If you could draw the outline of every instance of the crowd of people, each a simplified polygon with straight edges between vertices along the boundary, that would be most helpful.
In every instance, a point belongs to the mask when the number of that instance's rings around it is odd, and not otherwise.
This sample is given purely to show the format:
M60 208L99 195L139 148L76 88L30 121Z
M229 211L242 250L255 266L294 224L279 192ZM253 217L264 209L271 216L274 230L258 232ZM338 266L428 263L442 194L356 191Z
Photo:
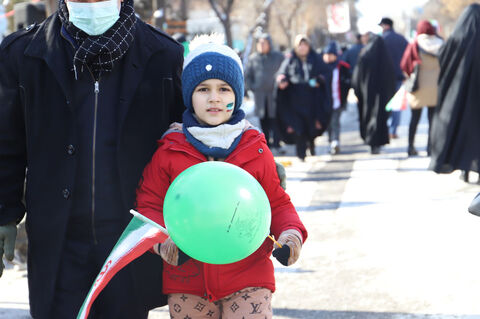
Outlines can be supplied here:
M256 50L245 67L232 49L212 38L189 48L184 61L182 44L136 18L132 0L91 1L80 6L74 1L60 0L59 10L42 23L11 34L0 45L0 255L12 259L17 225L25 216L29 242L28 263L30 311L33 318L75 318L92 283L116 241L130 220L129 208L135 207L144 215L164 225L162 205L166 190L175 177L188 167L204 161L224 161L242 167L258 180L266 192L272 209L270 234L278 238L278 248L268 237L258 250L244 260L226 265L208 265L185 256L171 240L156 246L121 271L104 290L92 308L91 318L147 318L150 309L168 304L171 315L181 314L216 317L254 313L272 319L271 294L276 290L271 254L286 266L295 263L308 234L290 200L281 186L279 171L270 148L281 151L281 143L295 144L297 157L303 161L308 154L315 155L315 138L327 131L332 155L340 153L340 117L346 105L348 91L352 88L358 99L360 135L375 155L392 138L398 138L399 113L386 111L386 105L403 84L412 110L408 140L408 156L416 156L414 137L422 109L427 106L430 127L428 153L432 157L431 168L438 173L479 171L480 151L475 147L478 127L474 122L478 112L477 99L480 5L472 4L464 11L452 35L444 43L430 22L420 20L414 41L410 44L394 30L392 19L382 18L383 35L366 34L355 38L357 42L343 53L334 40L317 52L306 34L296 35L292 50L284 54L278 52L267 33L258 37ZM251 91L255 100L255 112L260 119L261 131L248 124L241 106L246 91Z

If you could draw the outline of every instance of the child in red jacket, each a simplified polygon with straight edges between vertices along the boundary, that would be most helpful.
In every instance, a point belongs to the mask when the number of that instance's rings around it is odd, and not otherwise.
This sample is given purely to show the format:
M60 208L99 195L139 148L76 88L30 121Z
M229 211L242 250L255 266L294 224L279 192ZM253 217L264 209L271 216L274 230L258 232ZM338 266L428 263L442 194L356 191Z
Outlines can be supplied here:
M191 51L185 60L182 78L183 97L186 109L183 115L183 124L174 123L159 142L159 146L151 161L144 171L142 181L137 192L137 208L139 212L163 226L163 202L167 189L176 176L189 167L208 160L221 160L241 167L257 179L264 189L269 199L272 214L270 231L284 248L275 250L273 254L283 265L291 265L298 259L302 245L307 236L307 232L288 196L281 187L272 153L268 149L264 135L252 127L245 119L245 114L240 108L244 91L243 69L239 57L233 50L210 37L205 36L194 40L190 46ZM190 258L180 251L171 239L153 249L164 259L163 280L163 292L168 295L169 310L172 318L249 318L253 315L263 318L272 318L271 295L275 290L274 269L270 256L273 249L272 241L267 238L253 254L235 263L220 265L207 264Z

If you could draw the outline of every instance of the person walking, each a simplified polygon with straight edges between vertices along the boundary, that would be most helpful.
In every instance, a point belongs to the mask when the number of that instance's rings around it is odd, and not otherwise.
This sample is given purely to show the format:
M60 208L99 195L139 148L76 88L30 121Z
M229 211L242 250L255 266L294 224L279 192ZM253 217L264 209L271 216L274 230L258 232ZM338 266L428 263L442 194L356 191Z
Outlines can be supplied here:
M372 154L379 154L381 146L389 143L389 137L387 124L388 114L385 108L388 101L392 98L395 93L395 82L394 67L392 61L389 56L384 41L381 37L369 33L369 43L362 49L352 77L352 87L358 99L359 121L360 134L365 143L370 146Z
M296 143L296 152L298 159L305 161L307 147L311 155L315 155L314 139L325 131L329 124L331 113L331 102L329 97L330 83L330 71L322 59L311 47L308 37L300 34L296 36L293 49L289 55L283 62L280 68L276 79L277 83L277 110L280 127L285 143Z
M356 42L348 49L344 52L341 58L344 61L350 65L350 73L353 74L353 71L355 67L361 50L362 50L363 46L361 39L361 34L356 34L355 39Z
M383 28L382 36L384 40L387 51L389 55L392 60L394 67L394 72L396 81L395 92L399 89L402 84L404 77L403 73L400 67L400 63L403 56L405 50L409 42L401 35L394 31L393 24L393 20L387 17L381 19L379 25ZM401 119L401 111L391 111L391 121L389 130L390 132L390 138L394 139L398 138L397 130Z
M269 146L280 152L280 139L278 126L276 116L276 106L274 97L275 79L276 74L280 66L284 59L284 55L281 52L274 50L271 38L268 34L263 34L258 37L256 46L257 52L253 53L248 62L245 72L245 83L247 91L252 91L254 95L255 105L255 115L259 118L262 130Z
M179 249L170 237L163 243L154 245L153 250L165 260L163 273L164 277L163 287L157 287L168 295L170 317L195 319L212 318L272 318L271 296L275 289L274 271L271 254L285 266L292 265L299 258L303 242L307 239L307 232L288 196L280 185L273 156L262 133L245 120L245 115L241 107L244 90L242 65L237 53L213 37L200 36L192 41L191 54L186 57L182 79L184 100L187 108L183 115L183 123L175 123L159 142L159 146L151 161L144 170L142 182L137 192L137 208L140 213L161 225L165 226L163 205L167 191L172 181L189 167L208 161L221 161L238 166L246 171L260 183L271 205L271 220L270 233L278 238L279 247L274 250L272 239L266 238L258 249L242 260L227 264L210 264L191 258ZM175 218L184 219L184 216L171 216Z
M436 34L434 26L428 20L422 20L418 22L416 30L417 34L414 41L408 45L401 62L402 71L409 77L413 74L416 78L418 88L413 92L407 94L408 101L411 108L411 117L409 127L407 156L415 156L419 154L414 146L414 141L417 128L422 112L423 107L427 106L428 112L429 132L428 136L427 153L430 154L430 131L434 112L437 102L438 86L437 82L440 69L438 61L438 52L444 41ZM415 74L415 68L419 69Z
M156 149L156 143L172 121L179 120L182 114L180 80L183 59L181 46L168 36L136 18L132 0L116 0L80 2L60 0L58 10L40 25L32 25L5 38L0 47L0 185L0 251L10 258L15 240L16 225L26 213L26 225L28 236L28 273L30 312L34 319L75 318L92 284L108 255L131 218L128 210L134 207L135 193L142 171ZM159 256L147 254L122 270L103 291L93 306L90 318L147 318L149 310L166 304L166 299L158 288L161 284L162 261ZM26 177L25 207L21 201Z
M330 146L330 153L333 155L340 153L340 118L341 114L346 107L348 92L350 88L350 64L338 59L338 48L336 42L331 41L323 53L323 60L331 70L331 90L332 114L330 124L328 127L328 135Z
M467 6L459 18L451 35L440 49L439 54L440 71L438 81L438 98L436 110L433 118L431 132L431 156L430 169L438 173L450 173L456 170L461 170L467 173L464 177L468 183L468 171L480 172L480 150L477 145L480 137L480 127L477 122L480 117L480 108L478 102L480 98L479 84L480 64L478 57L480 53L480 4L472 4Z

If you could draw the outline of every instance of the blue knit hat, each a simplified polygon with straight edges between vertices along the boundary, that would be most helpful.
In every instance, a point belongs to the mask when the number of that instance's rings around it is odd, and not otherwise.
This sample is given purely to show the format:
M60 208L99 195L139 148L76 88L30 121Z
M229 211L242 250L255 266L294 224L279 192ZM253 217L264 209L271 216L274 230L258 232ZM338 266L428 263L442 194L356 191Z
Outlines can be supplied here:
M214 42L219 40L212 36L201 36L196 39L194 39L190 45L190 51L184 61L182 77L182 91L184 103L187 108L193 112L192 99L192 95L195 88L202 82L208 79L219 79L224 81L230 85L234 92L235 96L235 100L234 111L240 107L243 101L244 89L243 66L237 53L226 45Z
M330 54L334 54L338 56L338 50L337 43L335 41L331 41L327 46L325 49L324 53Z

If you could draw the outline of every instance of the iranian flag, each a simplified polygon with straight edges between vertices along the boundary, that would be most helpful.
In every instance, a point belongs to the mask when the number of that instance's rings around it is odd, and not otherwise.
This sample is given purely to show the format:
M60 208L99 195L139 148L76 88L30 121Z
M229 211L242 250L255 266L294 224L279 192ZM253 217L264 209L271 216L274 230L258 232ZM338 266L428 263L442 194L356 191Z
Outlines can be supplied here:
M78 314L77 319L86 319L93 303L95 299L116 273L129 263L143 254L157 243L163 243L169 236L166 229L144 216L133 210L129 211L134 215L111 252L94 282Z

